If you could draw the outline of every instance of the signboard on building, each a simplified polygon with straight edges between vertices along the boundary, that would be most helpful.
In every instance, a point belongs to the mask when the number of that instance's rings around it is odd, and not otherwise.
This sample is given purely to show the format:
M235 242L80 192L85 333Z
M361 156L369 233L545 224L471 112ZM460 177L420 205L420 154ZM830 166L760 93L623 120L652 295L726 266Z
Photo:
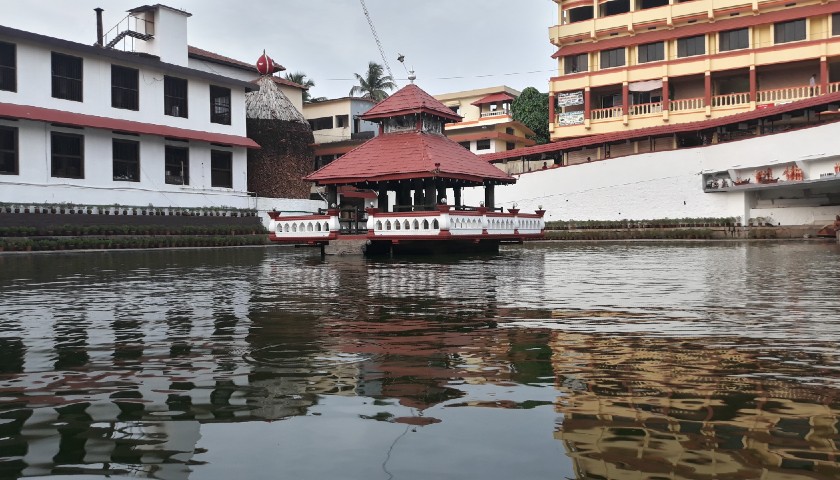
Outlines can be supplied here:
M565 112L557 114L557 123L560 125L578 125L584 123L584 111L577 111L575 112Z
M583 91L575 91L573 92L565 92L557 93L557 107L563 107L577 105L584 105L584 98Z

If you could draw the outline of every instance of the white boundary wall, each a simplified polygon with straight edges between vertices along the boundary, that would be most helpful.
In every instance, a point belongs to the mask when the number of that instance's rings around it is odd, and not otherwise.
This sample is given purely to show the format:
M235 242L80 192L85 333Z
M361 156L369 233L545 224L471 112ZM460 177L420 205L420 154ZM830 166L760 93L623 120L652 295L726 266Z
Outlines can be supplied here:
M798 208L775 215L767 213L766 209L751 210L749 195L744 192L703 193L702 172L761 166L778 163L840 155L840 122L800 130L704 147L640 154L577 165L533 172L521 175L514 186L497 186L495 192L496 206L510 207L514 201L522 211L533 211L541 205L546 211L546 221L575 219L582 220L610 220L695 217L740 217L744 219L761 216L772 217L777 223L790 224L820 223L834 211L840 211L837 207ZM477 206L484 198L484 189L464 189L464 203Z

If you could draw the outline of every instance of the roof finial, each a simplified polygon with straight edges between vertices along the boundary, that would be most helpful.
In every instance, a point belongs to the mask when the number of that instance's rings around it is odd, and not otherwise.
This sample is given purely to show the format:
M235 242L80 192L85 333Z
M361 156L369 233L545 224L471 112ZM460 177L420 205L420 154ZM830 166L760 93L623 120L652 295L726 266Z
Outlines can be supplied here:
M410 69L408 78L411 84L413 84L415 79L417 78L415 74L414 70L411 70Z

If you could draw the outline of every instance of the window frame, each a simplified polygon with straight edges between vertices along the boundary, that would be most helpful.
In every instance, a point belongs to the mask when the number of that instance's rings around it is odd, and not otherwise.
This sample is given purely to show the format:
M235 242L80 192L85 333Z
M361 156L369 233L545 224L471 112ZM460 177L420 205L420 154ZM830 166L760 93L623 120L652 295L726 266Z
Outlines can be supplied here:
M189 96L189 84L187 80L179 77L164 75L164 115L182 118L189 118L188 104ZM183 96L179 95L177 88L183 86Z
M211 187L216 188L233 188L233 152L224 150L211 149ZM220 182L219 175L224 175L224 182ZM224 165L219 165L220 162L224 162Z
M53 98L71 101L84 102L84 62L83 58L54 51L51 51L51 92ZM68 63L70 62L78 62L78 77L71 76L76 65ZM66 91L62 93L62 85ZM66 70L63 72L57 72L57 70ZM60 62L68 62L62 65ZM74 94L77 90L78 94Z
M750 48L750 27L746 27L742 28L718 32L718 52L725 52L746 49ZM746 36L746 46L731 46L733 38L729 37L731 34L745 32ZM727 48L724 48L724 35L727 35ZM740 40L740 36L734 39L736 40Z
M50 174L52 178L84 179L85 175L84 167L85 139L85 135L56 131L50 131ZM79 151L78 155L72 153L56 152L57 138L61 138L78 140ZM75 176L64 173L61 171L69 169L67 164L75 160L78 161L79 176Z
M806 17L782 22L773 23L773 43L774 45L806 40L808 32L807 21ZM795 38L783 38L790 33ZM799 27L801 24L801 38L798 37Z
M19 151L20 147L19 140L19 128L4 125L0 125L0 133L5 131L11 133L12 137L12 149L10 150L4 148L2 143L0 143L0 175L19 175ZM12 169L7 171L1 169L6 160L3 158L7 155L12 155Z
M112 177L113 181L140 182L140 141L117 138L112 138ZM117 158L118 151L117 146L118 144L127 145L131 145L134 147L133 156L135 158ZM130 166L129 168L133 167L134 173L130 178L117 178L117 166L118 164Z
M479 140L476 140L476 151L483 150L490 150L491 148L491 143L490 139L483 139Z
M664 41L660 41L638 45L637 48L637 60L639 64L659 61L663 61L665 58L665 54ZM659 58L649 58L651 54L651 50L654 55L654 57L658 54ZM645 59L642 61L643 51Z
M600 51L600 69L618 68L626 66L626 47L620 47L614 49L604 50ZM605 62L605 58L609 60L613 57L613 53L615 56L614 60L618 63L620 55L620 61L622 63L611 64L611 62Z
M210 122L218 124L231 125L232 117L232 102L231 89L214 85L210 85Z
M582 54L564 56L564 74L569 75L589 71L589 57L588 53L580 53ZM583 61L583 65L581 68L581 58Z
M111 104L112 108L139 111L139 70L133 68L112 64L111 67ZM124 80L126 85L117 85L114 79ZM124 76L119 76L119 72L123 72Z
M677 40L677 58L685 58L694 56L705 55L706 53L706 35L704 34L679 38ZM697 45L688 42L695 41L700 39L699 45L703 50L699 52L696 52ZM688 50L692 50L697 53L689 53ZM694 46L695 48L689 48Z
M6 91L17 92L17 45L9 42L0 41L0 91ZM7 48L6 54L9 54L10 59L9 63L3 63L4 48Z
M171 185L181 185L179 186L189 185L189 172L190 150L188 146L179 146L166 144L164 152L164 179L166 184ZM179 161L180 165L174 165L181 170L180 175L167 174L167 168L173 165L173 161ZM171 158L171 154L177 152L184 152L184 158ZM181 178L180 182L175 181L176 178Z
M840 35L840 13L833 13L831 19L831 32L830 36L836 36Z

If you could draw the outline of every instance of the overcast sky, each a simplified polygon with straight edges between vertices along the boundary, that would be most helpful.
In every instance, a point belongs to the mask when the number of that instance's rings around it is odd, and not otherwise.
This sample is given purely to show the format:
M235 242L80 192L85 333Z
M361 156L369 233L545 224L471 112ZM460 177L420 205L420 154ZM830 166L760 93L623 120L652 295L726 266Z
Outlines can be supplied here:
M396 60L399 53L405 55L405 67L416 70L418 85L433 95L491 86L506 85L520 90L530 85L547 92L549 76L556 75L556 64L550 57L554 50L548 40L548 28L555 23L557 8L553 0L365 0L391 69L400 86L407 84L405 68ZM353 73L364 73L369 61L383 62L358 0L168 0L161 3L192 13L188 23L188 37L191 45L248 62L256 62L263 49L290 72L302 71L317 84L309 92L314 96L332 98L346 96L355 82ZM126 16L126 10L145 4L138 0L0 0L0 24L11 27L88 44L94 43L96 35L94 7L104 7L104 27L106 31Z

